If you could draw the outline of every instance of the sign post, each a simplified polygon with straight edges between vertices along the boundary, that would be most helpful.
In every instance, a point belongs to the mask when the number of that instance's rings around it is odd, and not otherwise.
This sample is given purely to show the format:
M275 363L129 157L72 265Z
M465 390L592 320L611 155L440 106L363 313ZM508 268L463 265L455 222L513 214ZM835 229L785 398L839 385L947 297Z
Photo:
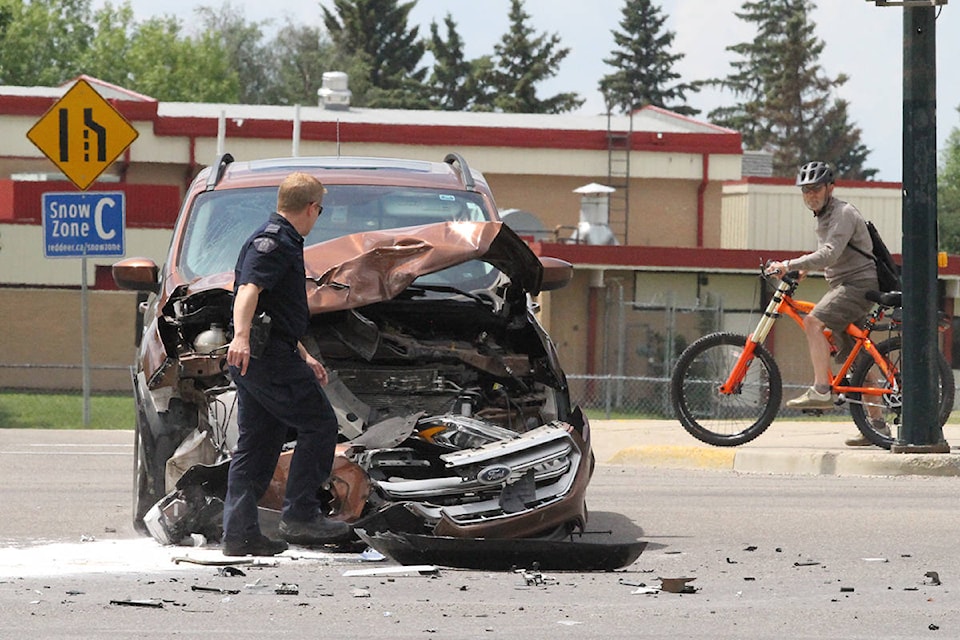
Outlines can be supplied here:
M27 136L81 191L85 191L129 146L139 134L86 80L80 79L52 106L28 132ZM96 192L92 193L44 193L42 199L44 242L44 255L48 258L81 258L81 318L83 417L84 427L90 424L90 376L88 334L87 256L124 256L126 196L123 192Z

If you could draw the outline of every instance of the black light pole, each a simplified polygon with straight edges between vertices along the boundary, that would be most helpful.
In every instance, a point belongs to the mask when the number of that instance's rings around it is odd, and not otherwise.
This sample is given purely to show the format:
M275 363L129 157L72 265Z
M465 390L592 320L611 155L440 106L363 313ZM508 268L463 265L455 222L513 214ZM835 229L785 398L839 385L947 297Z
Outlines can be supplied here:
M936 49L935 22L938 5L946 4L947 0L905 0L894 2L876 1L877 5L903 6L903 193L902 210L903 244L903 327L902 364L903 418L898 439L890 449L895 453L948 453L950 449L943 436L938 417L939 395L937 324L937 258Z

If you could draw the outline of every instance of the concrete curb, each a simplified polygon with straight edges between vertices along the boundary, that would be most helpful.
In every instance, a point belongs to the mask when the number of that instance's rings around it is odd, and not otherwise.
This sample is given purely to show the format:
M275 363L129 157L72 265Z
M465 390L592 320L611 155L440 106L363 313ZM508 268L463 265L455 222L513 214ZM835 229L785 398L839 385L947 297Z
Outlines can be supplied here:
M650 445L630 447L618 451L602 462L614 465L639 465L668 468L730 470L746 473L848 476L899 476L910 475L933 476L960 476L960 456L949 454L897 454L875 451L866 452L812 451L785 449L710 449L693 446Z

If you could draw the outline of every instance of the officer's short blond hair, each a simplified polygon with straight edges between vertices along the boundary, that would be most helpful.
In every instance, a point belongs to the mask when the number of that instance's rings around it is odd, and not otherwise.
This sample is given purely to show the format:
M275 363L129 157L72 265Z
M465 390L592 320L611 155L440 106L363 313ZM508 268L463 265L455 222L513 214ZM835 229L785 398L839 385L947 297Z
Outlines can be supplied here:
M327 191L321 181L314 176L303 172L294 172L285 177L281 183L278 191L277 210L287 212L297 212L313 202L322 203L323 195Z

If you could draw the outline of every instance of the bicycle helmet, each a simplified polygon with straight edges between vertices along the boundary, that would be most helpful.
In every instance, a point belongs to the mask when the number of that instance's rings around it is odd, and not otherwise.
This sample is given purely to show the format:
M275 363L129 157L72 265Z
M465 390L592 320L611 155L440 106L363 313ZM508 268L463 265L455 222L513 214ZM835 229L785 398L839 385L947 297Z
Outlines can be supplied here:
M819 161L813 161L803 164L799 169L796 181L796 186L800 186L824 184L831 184L835 182L835 175L831 166L827 163Z

